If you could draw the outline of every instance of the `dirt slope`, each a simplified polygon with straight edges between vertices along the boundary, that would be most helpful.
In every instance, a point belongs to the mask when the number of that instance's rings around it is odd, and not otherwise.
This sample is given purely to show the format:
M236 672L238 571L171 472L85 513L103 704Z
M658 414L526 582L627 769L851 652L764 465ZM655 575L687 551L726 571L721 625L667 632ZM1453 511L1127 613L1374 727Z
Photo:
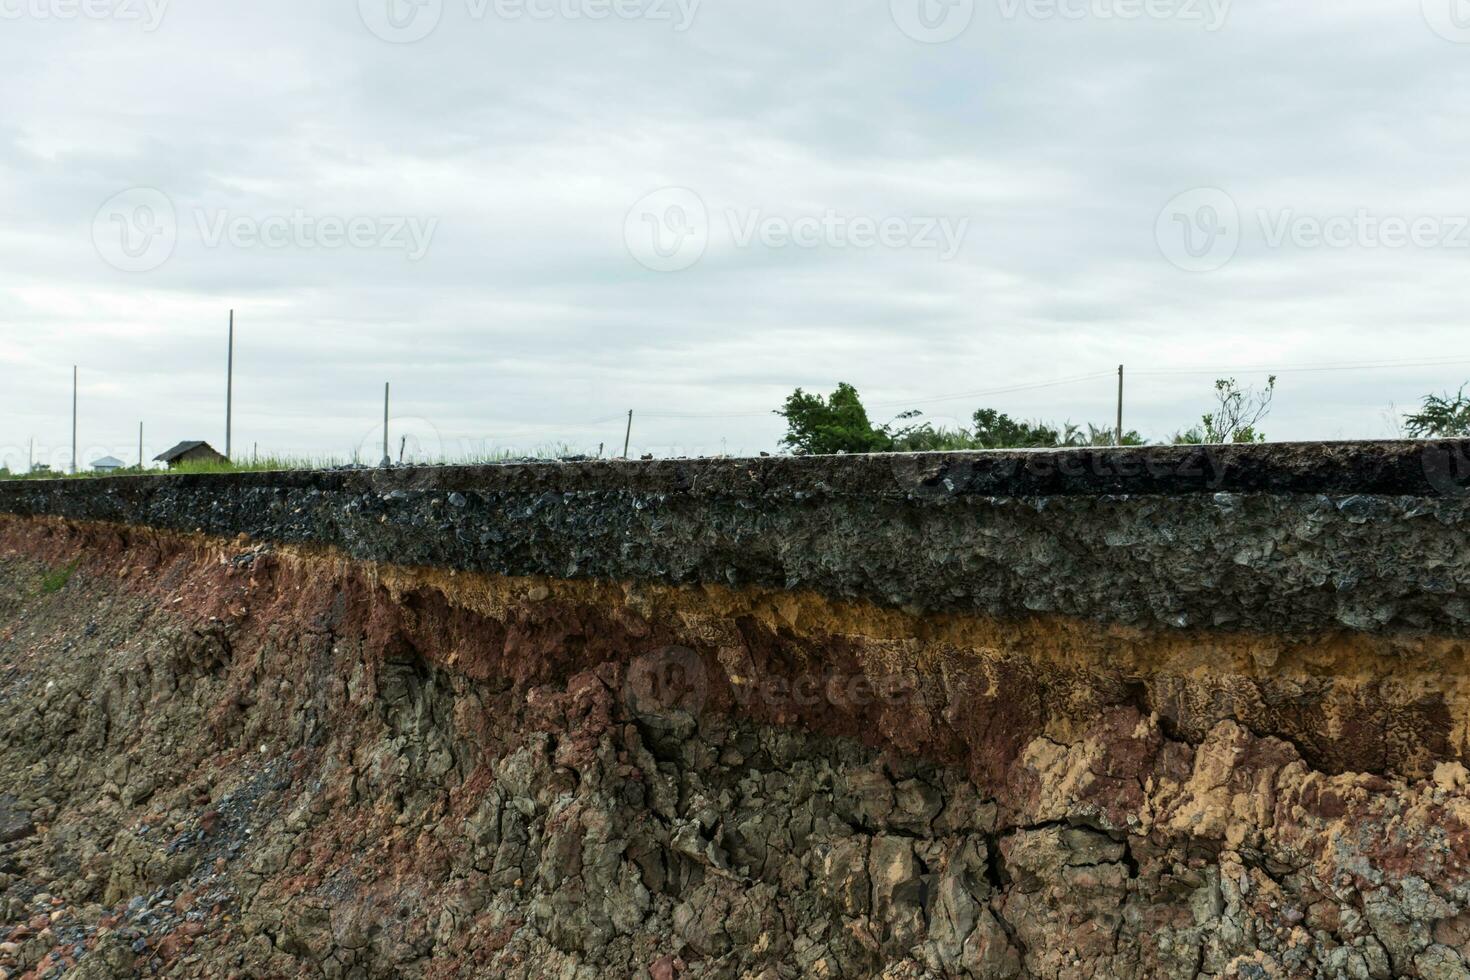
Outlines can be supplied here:
M689 978L696 977L1463 977L1470 944L1470 776L1459 762L1458 701L1412 689L1426 666L1457 670L1458 642L1323 638L1269 649L1250 637L1211 639L1218 679L1191 684L1188 658L1199 637L1098 633L1059 619L1021 625L914 617L875 606L707 587L649 587L418 571L265 545L55 522L0 520L0 970L12 976ZM1325 677L1324 704L1348 674L1374 719L1416 710L1401 739L1381 724L1369 739L1341 701L1336 733L1310 712L1296 719L1268 704L1300 679L1265 682L1279 665ZM1359 676L1392 652L1416 668L1387 685Z

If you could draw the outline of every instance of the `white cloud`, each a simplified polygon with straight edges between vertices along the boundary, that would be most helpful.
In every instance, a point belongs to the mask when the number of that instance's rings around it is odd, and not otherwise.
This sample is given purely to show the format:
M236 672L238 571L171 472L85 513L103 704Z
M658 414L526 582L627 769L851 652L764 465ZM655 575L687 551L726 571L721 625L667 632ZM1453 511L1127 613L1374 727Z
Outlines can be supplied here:
M1210 376L1143 372L1467 356L1465 250L1272 247L1257 227L1257 212L1452 218L1470 211L1461 173L1470 143L1458 103L1470 77L1470 47L1439 36L1416 4L1235 2L1218 32L1176 19L1039 19L984 0L954 41L924 45L903 34L887 0L831 8L764 1L698 4L689 31L642 19L476 18L467 0L445 0L437 29L416 44L387 44L367 30L355 4L168 4L156 31L119 21L9 20L0 39L9 93L0 114L0 458L35 438L66 453L72 362L83 365L82 441L127 459L141 418L158 448L182 438L220 439L226 310L239 310L236 447L340 455L372 433L383 380L393 379L399 412L429 419L450 446L618 445L627 407L636 408L635 449L773 450L780 426L769 413L794 386L825 390L846 379L877 404L923 401L931 415L963 422L979 401L933 397L1130 367L1128 422L1162 438L1206 410ZM1385 434L1384 409L1461 382L1470 364L1285 374L1268 431L1274 438ZM730 210L796 223L822 217L968 220L963 246L950 262L919 248L739 245L725 227ZM300 214L313 221L438 220L422 260L391 248L211 247L198 214L261 222ZM623 240L629 208L662 186L693 189L711 213L709 245L689 270L661 275L637 263ZM1192 274L1169 264L1154 237L1159 210L1178 193L1220 187L1240 205L1241 246L1218 272ZM130 274L109 266L92 239L97 210L121 191L162 190L179 213L176 248L158 269ZM1112 417L1112 383L1105 379L990 398L1011 413L1088 422Z

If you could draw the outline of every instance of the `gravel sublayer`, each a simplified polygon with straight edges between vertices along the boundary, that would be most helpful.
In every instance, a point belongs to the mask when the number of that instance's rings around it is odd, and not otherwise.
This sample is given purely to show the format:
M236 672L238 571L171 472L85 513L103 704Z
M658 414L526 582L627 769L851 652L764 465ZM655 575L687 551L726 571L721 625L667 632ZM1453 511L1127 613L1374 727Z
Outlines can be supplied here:
M506 574L806 589L928 611L965 611L999 615L1059 613L1128 624L1292 631L1331 629L1456 631L1470 619L1470 442L1379 442L871 456L547 463L0 483L0 513L59 517L338 548L355 558Z

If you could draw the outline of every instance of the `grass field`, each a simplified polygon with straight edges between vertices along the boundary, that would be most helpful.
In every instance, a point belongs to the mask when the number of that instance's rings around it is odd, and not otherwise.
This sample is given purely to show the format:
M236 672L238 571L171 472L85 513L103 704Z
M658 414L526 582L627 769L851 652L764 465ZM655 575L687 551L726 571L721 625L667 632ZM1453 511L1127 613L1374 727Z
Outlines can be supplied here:
M0 481L11 480L97 479L111 477L146 477L188 474L222 474L231 473L331 469L354 465L374 465L344 457L322 456L260 456L249 459L227 462L194 462L182 464L174 469L129 467L109 474L87 470L74 474L52 470L29 473L17 473L0 470ZM527 451L504 450L428 460L412 461L417 465L487 465L519 459L555 460L577 454L570 446L562 445L543 447Z

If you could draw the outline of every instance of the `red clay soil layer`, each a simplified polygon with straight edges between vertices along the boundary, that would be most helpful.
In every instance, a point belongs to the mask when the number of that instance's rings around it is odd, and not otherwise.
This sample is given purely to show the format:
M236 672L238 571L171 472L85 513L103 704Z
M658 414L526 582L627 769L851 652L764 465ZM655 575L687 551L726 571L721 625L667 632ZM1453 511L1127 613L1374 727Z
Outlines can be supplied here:
M333 555L111 527L1 520L0 533L0 783L0 883L0 968L37 976L72 963L77 975L734 977L1463 976L1470 945L1470 776L1461 764L1464 700L1429 674L1463 668L1459 641L1332 635L1305 639L1125 631L1051 616L1020 623L918 615L806 594L491 577L354 563ZM1262 732L1270 724L1310 727L1288 741Z

